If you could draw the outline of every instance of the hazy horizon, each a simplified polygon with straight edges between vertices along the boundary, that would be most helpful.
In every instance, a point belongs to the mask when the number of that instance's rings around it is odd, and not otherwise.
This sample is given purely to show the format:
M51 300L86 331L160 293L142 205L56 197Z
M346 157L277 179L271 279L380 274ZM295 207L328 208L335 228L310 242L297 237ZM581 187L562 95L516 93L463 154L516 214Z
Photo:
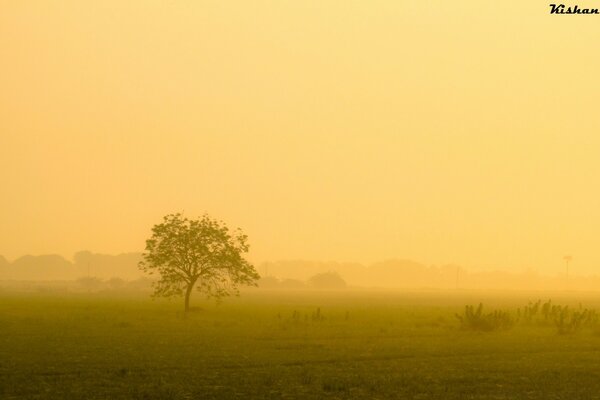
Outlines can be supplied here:
M333 273L349 288L412 289L446 289L479 290L486 288L495 290L588 291L596 291L600 284L600 275L583 273L571 266L567 276L565 269L554 273L531 269L519 271L469 269L455 264L428 265L417 260L396 258L384 259L369 263L298 259L294 260L270 260L253 264L260 276L259 286L268 289L303 289L310 288L311 280L321 274L328 276ZM92 278L98 283L103 280L109 284L114 277L134 282L141 278L151 278L138 267L143 258L142 253L136 252L116 254L104 254L87 251L79 251L70 258L55 254L39 255L25 255L13 260L8 260L0 255L0 286L20 283L35 282L41 284L45 282L78 282L82 279Z
M522 273L529 273L540 274L550 276L560 276L565 274L566 270L565 260L563 260L561 265L554 270L529 267L524 267L520 269L510 269L499 267L492 267L484 268L475 266L468 267L452 262L430 263L423 260L414 259L406 257L398 256L396 257L389 257L363 261L347 259L336 260L334 259L312 259L299 257L295 258L284 258L256 260L249 256L249 261L256 267L260 267L266 264L277 263L289 263L291 262L350 265L354 264L367 267L370 265L387 262L394 262L398 261L419 264L425 267L432 268L455 266L474 273L485 272L503 272L519 274ZM139 255L144 254L143 250L112 253L99 252L87 250L79 250L70 255L66 255L55 252L41 253L27 253L18 255L12 258L0 253L0 261L4 260L11 264L19 260L28 257L39 258L57 256L69 262L76 262L76 257L78 253L89 253L96 256L118 257L122 256ZM588 271L577 268L577 264L573 265L573 259L569 264L569 274L576 276L600 275L600 271Z
M547 275L564 271L563 255L574 255L573 274L593 274L600 270L600 253L597 249L600 191L593 180L600 173L598 100L600 55L594 51L600 28L594 17L566 18L549 15L545 2L519 3L517 13L513 2L355 2L177 2L107 1L95 4L67 0L63 2L3 2L0 6L0 87L0 178L3 188L0 211L0 253L10 260L27 253L71 255L83 248L107 254L143 251L152 226L169 213L182 212L191 217L206 213L248 233L251 261L298 259L369 262L400 257L429 264L455 263L470 269L536 270Z

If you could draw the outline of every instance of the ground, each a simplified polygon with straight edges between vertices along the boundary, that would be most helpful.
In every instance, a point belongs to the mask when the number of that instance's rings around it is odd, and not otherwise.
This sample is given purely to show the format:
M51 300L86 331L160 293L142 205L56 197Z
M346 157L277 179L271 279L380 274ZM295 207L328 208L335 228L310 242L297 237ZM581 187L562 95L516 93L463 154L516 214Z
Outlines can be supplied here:
M411 291L270 292L258 290L244 292L240 298L228 299L219 306L196 297L194 311L184 316L182 301L151 301L145 293L22 293L0 289L0 399L211 399L247 398L484 399L600 399L600 331L589 327L570 335L559 335L553 325L518 323L513 329L490 332L474 332L460 329L455 313L461 313L465 305L483 302L486 307L514 311L529 301L552 296L554 302L578 304L600 309L600 294L562 293L498 293Z

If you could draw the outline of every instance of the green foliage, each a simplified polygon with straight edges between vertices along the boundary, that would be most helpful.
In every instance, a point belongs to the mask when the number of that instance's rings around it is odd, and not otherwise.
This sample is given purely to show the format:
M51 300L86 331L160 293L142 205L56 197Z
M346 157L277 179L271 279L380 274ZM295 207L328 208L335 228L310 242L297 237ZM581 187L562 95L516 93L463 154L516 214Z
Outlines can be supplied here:
M471 305L466 305L464 315L455 314L459 320L462 329L478 331L491 331L510 328L514 325L514 321L508 312L498 310L485 314L483 312L483 305L481 302L476 309Z
M154 283L154 296L168 297L185 295L185 309L189 311L189 297L194 287L208 296L218 299L232 294L239 295L239 285L256 285L259 276L255 269L243 256L249 249L246 236L239 229L233 232L221 221L214 220L207 215L195 220L186 218L179 214L171 214L164 217L163 222L152 227L152 237L146 241L146 251L139 266L146 273L159 275L159 280Z

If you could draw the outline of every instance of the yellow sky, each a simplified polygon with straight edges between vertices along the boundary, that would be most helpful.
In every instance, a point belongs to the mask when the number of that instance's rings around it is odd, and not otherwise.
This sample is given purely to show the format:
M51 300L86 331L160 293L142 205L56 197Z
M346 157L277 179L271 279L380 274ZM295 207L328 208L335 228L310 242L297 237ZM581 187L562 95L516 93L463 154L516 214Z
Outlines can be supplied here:
M574 254L573 268L586 273L600 272L600 51L600 16L552 16L544 1L230 1L1 1L0 10L0 253L12 259L25 253L59 253L68 256L81 249L111 253L142 250L150 229L165 213L182 211L191 216L207 213L240 227L250 236L253 261L294 258L368 262L395 256L430 263L456 262L470 268L534 269L551 274L562 270L562 255Z

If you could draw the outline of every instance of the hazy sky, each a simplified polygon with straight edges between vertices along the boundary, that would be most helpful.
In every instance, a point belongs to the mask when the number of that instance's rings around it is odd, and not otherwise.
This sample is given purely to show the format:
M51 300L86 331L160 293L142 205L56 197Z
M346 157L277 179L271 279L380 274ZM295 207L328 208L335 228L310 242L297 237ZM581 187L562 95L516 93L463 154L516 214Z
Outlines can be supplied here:
M369 262L394 256L436 264L452 262L473 268L534 269L551 274L562 270L564 254L574 254L573 269L588 273L600 272L600 16L549 16L548 1L205 1L0 1L0 253L11 259L26 253L59 253L69 257L80 249L111 253L142 250L151 227L167 213L183 211L190 217L206 212L242 229L250 236L253 261L294 258Z

